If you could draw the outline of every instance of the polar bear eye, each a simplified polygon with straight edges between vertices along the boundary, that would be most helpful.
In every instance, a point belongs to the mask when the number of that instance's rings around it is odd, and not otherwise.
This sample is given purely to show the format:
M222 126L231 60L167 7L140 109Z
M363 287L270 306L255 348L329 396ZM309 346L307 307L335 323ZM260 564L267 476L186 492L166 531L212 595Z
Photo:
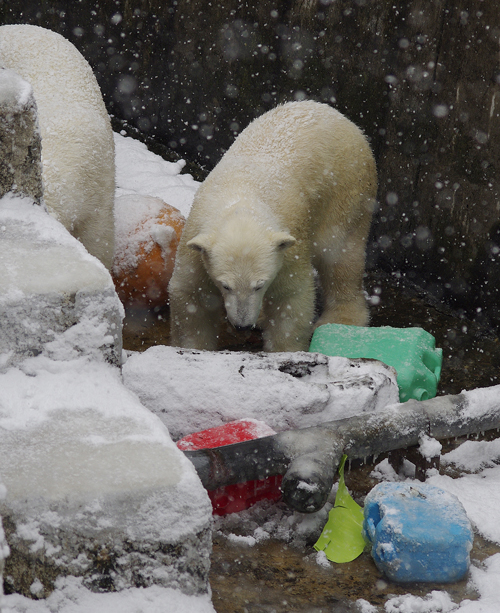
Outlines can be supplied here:
M256 292L260 290L264 287L265 283L265 281L263 280L257 282L254 288L255 293Z
M226 291L231 291L231 288L227 283L221 282L221 287Z

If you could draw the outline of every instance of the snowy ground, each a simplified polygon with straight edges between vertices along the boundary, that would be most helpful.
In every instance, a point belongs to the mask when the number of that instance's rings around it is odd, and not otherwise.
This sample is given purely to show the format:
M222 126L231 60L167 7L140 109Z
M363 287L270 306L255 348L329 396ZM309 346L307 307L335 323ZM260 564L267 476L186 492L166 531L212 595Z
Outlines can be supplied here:
M33 601L18 595L10 595L3 598L3 613L88 613L96 611L103 613L196 613L213 613L214 609L209 597L189 597L168 588L130 589L119 593L93 594L83 587L78 579L66 578L58 583L57 588L47 600ZM452 464L463 473L457 480L436 474L430 478L429 482L457 495L464 506L475 530L489 540L500 545L500 441L488 442L468 442L442 458L443 464ZM131 139L116 134L117 160L117 195L139 193L161 198L187 215L198 184L189 175L181 175L182 163L171 164L148 152L145 146ZM479 600L454 603L446 591L433 591L424 599L410 595L393 598L387 601L383 610L388 613L447 613L454 610L463 613L495 613L500 611L500 553L489 558L481 568L471 567L470 578L480 596ZM214 527L230 535L233 529L238 535L229 536L233 541L241 540L250 546L260 540L272 537L294 542L326 520L326 509L315 516L301 516L297 514L285 517L276 509L257 507L244 513L217 519ZM381 480L399 480L385 460L374 469ZM364 601L357 601L360 613L383 611ZM317 553L317 564L329 564L324 557Z

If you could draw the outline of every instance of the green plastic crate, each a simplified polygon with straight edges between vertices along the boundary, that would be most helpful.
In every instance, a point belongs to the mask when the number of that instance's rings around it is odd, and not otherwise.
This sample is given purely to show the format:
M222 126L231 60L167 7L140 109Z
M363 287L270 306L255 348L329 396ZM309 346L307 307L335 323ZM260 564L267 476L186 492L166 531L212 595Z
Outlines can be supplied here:
M442 358L442 349L435 348L435 340L433 336L421 328L404 328L382 327L375 328L352 326L337 324L326 324L315 329L308 351L321 353L330 356L338 356L350 358L367 358L379 360L395 368L401 403L411 399L423 400L435 397L441 372Z

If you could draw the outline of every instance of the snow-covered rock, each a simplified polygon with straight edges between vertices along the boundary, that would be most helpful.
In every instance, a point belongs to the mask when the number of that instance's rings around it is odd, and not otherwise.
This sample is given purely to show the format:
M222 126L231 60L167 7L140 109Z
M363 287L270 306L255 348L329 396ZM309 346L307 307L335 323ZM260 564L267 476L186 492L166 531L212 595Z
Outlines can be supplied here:
M159 416L175 440L187 434L243 418L255 418L263 421L276 431L315 426L325 422L377 410L399 401L395 370L379 362L368 360L354 360L306 352L257 354L229 352L204 352L157 345L142 353L131 353L123 367L124 384L137 394L144 405Z
M40 159L41 143L37 120L37 110L31 85L12 70L0 68L0 197L11 191L31 197L39 204L42 196L42 168Z
M5 564L5 560L8 556L10 552L7 542L6 542L2 524L2 519L0 516L0 612L2 611L3 595L3 573ZM5 494L5 487L0 481L0 500L4 498Z
M121 332L123 308L116 294L110 274L98 260L89 254L80 242L71 236L63 226L28 198L7 194L0 201L0 266L2 270L0 277L0 370L18 362L26 357L41 354L60 359L89 355L117 364L121 363L122 341Z
M29 596L43 597L51 593L57 576L83 577L83 584L95 591L108 591L155 585L178 589L187 594L207 594L209 559L211 548L211 504L191 464L172 442L164 425L122 385L119 368L85 357L58 361L39 354L0 374L0 467L7 495L0 507L11 551L6 572L11 590Z

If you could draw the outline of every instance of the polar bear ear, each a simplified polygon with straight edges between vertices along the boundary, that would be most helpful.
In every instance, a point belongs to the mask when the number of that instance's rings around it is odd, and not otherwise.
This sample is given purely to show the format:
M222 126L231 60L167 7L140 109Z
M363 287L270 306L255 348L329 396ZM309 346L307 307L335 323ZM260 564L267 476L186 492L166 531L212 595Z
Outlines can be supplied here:
M275 241L276 248L281 251L283 251L294 245L296 243L296 239L292 236L288 234L281 232L277 232L279 233L274 233L273 238Z
M212 242L211 237L207 234L199 234L185 244L192 249L201 253L206 252L211 248Z

